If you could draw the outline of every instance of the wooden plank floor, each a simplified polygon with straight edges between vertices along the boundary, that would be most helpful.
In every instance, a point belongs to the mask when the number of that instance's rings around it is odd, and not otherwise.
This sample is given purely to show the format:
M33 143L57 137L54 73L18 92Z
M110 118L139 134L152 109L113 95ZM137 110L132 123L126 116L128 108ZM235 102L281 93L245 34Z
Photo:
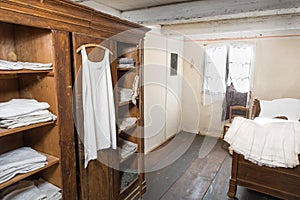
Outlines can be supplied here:
M228 184L231 171L231 157L225 149L221 147L221 141L217 141L212 150L206 157L199 157L199 151L205 137L197 135L191 135L191 133L181 133L176 136L176 140L171 141L174 150L179 147L183 143L180 143L180 139L185 140L190 137L194 137L194 140L187 151L177 160L172 164L158 171L146 173L147 190L142 199L145 200L179 200L183 199L190 200L197 200L201 199L208 200L216 200L229 199L226 194L228 189ZM238 186L236 198L242 200L277 200L277 198L272 197L246 189L242 187ZM164 158L167 152L172 152L172 148L167 148L167 150L162 152L162 157L157 157L158 161ZM153 159L152 162L156 162Z

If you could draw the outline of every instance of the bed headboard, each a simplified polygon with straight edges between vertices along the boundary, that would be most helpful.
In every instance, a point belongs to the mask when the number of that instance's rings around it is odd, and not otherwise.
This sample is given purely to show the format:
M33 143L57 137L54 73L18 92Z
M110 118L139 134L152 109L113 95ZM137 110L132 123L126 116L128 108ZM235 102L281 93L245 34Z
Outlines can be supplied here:
M287 98L275 99L270 101L266 100L261 100L257 98L253 98L252 106L251 111L251 119L253 119L256 117L266 117L270 118L281 117L285 117L290 120L296 121L300 120L300 99L291 98Z

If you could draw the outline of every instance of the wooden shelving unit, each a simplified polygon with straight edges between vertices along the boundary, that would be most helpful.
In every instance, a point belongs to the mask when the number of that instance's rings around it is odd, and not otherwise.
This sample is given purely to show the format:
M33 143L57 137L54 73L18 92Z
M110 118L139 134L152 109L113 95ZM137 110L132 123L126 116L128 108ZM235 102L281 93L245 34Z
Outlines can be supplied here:
M139 43L117 42L117 52L118 58L128 58L133 59L135 64L135 68L116 68L115 78L113 78L116 91L117 87L132 89L135 77L138 76L139 78L138 96L136 99L136 104L133 104L131 100L127 102L117 103L116 107L117 109L117 117L120 118L133 117L137 118L137 122L134 124L125 128L123 131L119 130L118 133L121 138L137 144L137 151L127 157L123 159L119 158L120 160L120 171L118 172L120 192L120 199L139 199L145 191L144 189L145 181L143 169L143 159L137 156L137 153L144 153L143 124L143 92L141 88L142 82L142 73L143 69L142 58L140 52ZM126 187L123 186L124 178L126 179L132 175L137 177L135 177L130 181ZM122 171L124 167L130 171L135 171L136 173L129 174ZM119 97L117 96L114 98L119 99Z
M12 99L33 99L39 102L45 102L49 104L48 110L56 116L58 120L34 124L12 129L0 128L0 154L22 147L29 147L46 155L48 164L43 167L28 173L18 175L0 185L0 190L26 178L40 177L62 189L63 199L77 199L76 169L71 167L76 165L72 161L72 157L76 154L71 155L66 153L76 152L71 148L74 140L70 144L67 140L73 137L67 137L73 135L73 125L71 112L72 108L70 103L66 104L66 102L71 102L72 97L67 95L72 90L67 88L71 83L71 80L65 80L65 77L71 77L71 71L63 69L70 66L70 61L65 59L62 61L59 57L67 57L68 53L69 43L63 41L62 36L64 36L67 42L69 34L62 34L50 29L11 23L10 22L0 21L1 30L0 31L0 60L10 60L9 54L13 52L18 61L25 62L48 63L52 63L53 70L0 70L0 103L7 102ZM64 176L66 172L71 175L66 180ZM5 7L0 2L0 10ZM68 151L64 151L65 146L62 145L67 145ZM76 180L72 183L68 181ZM60 160L63 156L64 160ZM65 171L67 168L69 172Z

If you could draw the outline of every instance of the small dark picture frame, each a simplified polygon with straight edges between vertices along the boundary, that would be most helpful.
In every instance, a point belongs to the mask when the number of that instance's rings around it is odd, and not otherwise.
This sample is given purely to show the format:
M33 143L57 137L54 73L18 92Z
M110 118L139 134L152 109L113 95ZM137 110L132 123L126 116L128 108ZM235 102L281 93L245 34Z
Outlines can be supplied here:
M171 63L170 74L172 76L177 76L178 60L178 54L174 53L171 53L171 58L170 58L171 60L170 65Z

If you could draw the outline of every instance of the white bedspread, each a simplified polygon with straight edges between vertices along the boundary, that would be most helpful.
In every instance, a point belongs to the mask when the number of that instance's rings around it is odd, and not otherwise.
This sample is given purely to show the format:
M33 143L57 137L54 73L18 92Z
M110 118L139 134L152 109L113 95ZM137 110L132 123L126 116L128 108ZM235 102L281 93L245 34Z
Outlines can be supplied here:
M300 122L276 119L263 119L251 120L239 117L236 117L224 138L231 146L235 152L239 153L244 155L245 159L249 160L259 165L264 165L272 167L279 167L292 168L299 165L298 155L300 152Z

